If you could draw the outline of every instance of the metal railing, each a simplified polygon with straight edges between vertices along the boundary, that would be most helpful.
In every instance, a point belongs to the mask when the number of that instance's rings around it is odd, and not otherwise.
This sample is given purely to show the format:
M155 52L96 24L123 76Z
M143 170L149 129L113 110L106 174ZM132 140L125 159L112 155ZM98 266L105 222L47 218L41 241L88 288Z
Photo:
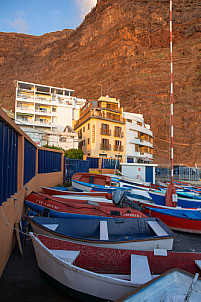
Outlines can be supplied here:
M17 180L18 160L18 134L15 130L15 129L11 127L6 123L5 122L0 120L0 205L4 202L12 195L17 192Z
M103 150L111 150L111 144L105 144L101 143L100 145L100 149Z
M200 177L200 173L199 169L196 169L192 167L184 167L180 166L182 167L174 168L173 173L173 179L176 180L197 181L199 181ZM170 179L171 174L171 170L170 168L158 167L155 169L156 177L160 178L169 179Z
M124 151L124 147L122 146L114 145L114 149L112 150L117 151Z
M105 135L111 136L111 130L104 129L100 129L100 134Z

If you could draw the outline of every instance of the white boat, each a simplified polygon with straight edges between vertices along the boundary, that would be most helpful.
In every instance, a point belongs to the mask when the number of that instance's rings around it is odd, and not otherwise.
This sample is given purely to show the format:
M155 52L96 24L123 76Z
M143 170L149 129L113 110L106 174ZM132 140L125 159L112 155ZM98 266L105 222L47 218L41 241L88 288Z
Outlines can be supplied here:
M37 235L30 233L33 243L38 264L42 277L46 278L52 283L78 299L85 301L99 301L103 299L107 301L114 301L129 293L134 289L158 276L168 270L176 267L184 269L194 274L199 270L201 255L200 253L191 253L169 252L163 250L147 251L136 251L124 250L87 246L81 244L73 243L41 235Z
M194 276L185 271L177 269L172 269L163 274L155 279L148 282L142 286L141 286L136 290L128 295L116 301L121 302L140 302L144 301L153 302L167 302L171 301L172 302L201 302L201 280L198 280L199 275L197 272Z

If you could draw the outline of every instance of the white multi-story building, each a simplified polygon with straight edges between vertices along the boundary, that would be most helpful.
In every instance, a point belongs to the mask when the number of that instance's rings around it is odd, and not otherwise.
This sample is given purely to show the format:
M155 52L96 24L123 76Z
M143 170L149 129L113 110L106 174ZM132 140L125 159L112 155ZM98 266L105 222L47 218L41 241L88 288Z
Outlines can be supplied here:
M148 163L152 162L153 158L153 134L151 130L150 131L150 126L151 125L145 124L144 119L142 114L138 114L125 112L122 114L126 121L126 154L127 162L134 163L141 163L148 162Z
M58 132L63 132L66 126L70 126L72 128L74 123L79 117L79 109L85 104L86 100L77 98L72 96L74 90L49 86L38 84L31 83L27 82L17 81L16 93L15 110L15 121L30 137L40 145L43 143L41 138L41 143L38 143L38 140L41 134L48 132L49 136L60 136ZM49 131L56 131L57 135L55 133L51 134ZM60 147L60 142L58 144ZM74 136L72 133L72 137Z

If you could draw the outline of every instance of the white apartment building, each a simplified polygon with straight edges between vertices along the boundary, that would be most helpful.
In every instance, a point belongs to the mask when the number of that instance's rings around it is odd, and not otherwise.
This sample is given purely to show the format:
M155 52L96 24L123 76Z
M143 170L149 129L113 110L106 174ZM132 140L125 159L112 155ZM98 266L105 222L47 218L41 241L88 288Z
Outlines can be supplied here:
M153 160L153 134L151 130L150 129L150 125L146 124L145 125L144 119L142 114L137 114L133 113L123 112L123 117L125 118L126 122L126 154L127 162L130 163L151 163Z
M40 134L44 134L48 131L49 137L58 137L57 141L59 146L64 144L59 139L59 132L63 132L67 125L72 128L74 123L79 117L79 109L85 104L86 100L77 98L72 96L74 90L43 85L26 82L17 81L15 107L15 122L38 144L42 146L44 135L42 139ZM62 140L67 140L66 135L62 135L65 136ZM52 134L49 132L56 132ZM77 142L77 137L75 139Z

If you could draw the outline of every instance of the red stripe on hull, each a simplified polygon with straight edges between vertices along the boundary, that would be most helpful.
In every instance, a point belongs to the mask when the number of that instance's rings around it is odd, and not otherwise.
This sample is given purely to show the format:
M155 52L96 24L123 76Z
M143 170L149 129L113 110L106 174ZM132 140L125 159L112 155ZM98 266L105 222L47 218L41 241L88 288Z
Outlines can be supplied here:
M194 260L201 260L201 253L197 253L191 252L187 253L177 252L172 252L174 251L167 252L167 256L155 256L153 251L135 251L115 249L98 247L88 246L80 244L68 242L52 238L39 235L39 239L50 249L57 250L69 250L80 251L80 255L78 257L75 261L75 265L98 273L108 273L115 274L113 273L124 274L130 274L131 260L131 254L147 256L150 268L152 274L161 274L172 268L179 268L187 271L192 274L200 273L200 271L196 265Z
M95 192L95 190L92 194L92 192L81 192L69 191L65 191L59 190L48 188L42 187L42 189L45 194L52 195L74 195L78 196L78 198L83 195L86 196L100 196L104 197L108 199L112 199L112 194L111 194L104 192Z
M155 210L150 210L149 213L152 217L156 217L160 219L162 221L168 226L172 229L186 232L195 233L201 233L201 221L197 220L187 219L173 216L167 215L160 213L153 211Z

